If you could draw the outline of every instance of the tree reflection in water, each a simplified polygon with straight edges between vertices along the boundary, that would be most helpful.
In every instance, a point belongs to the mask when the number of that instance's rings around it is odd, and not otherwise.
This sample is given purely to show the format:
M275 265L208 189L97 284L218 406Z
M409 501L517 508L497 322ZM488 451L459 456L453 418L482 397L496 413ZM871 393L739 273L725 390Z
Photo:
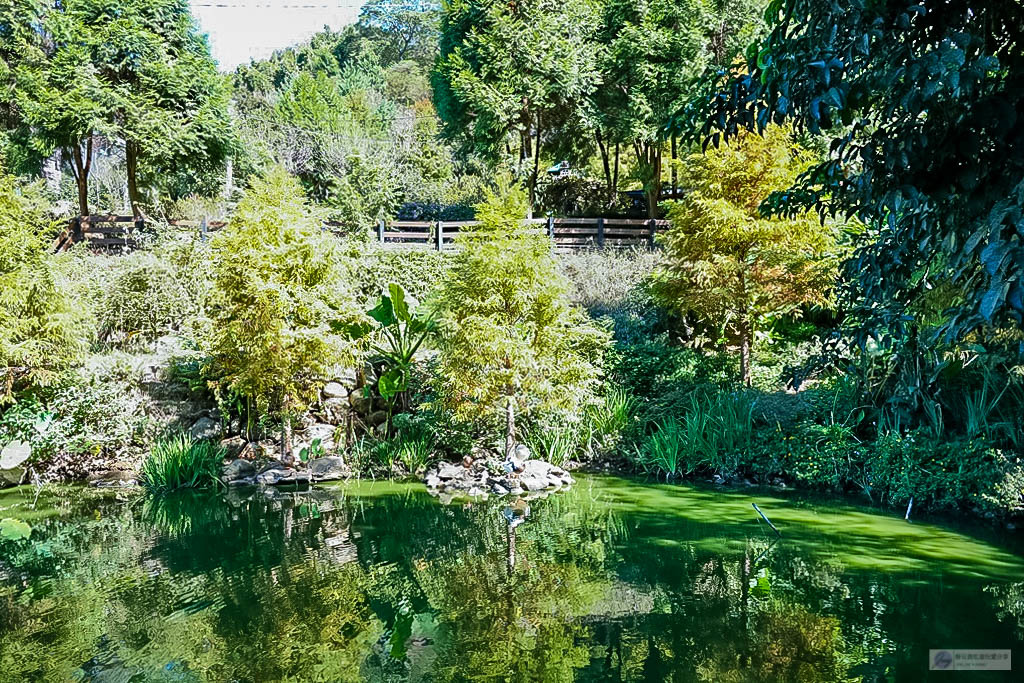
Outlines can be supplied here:
M308 491L229 491L225 495L191 494L119 501L102 494L51 490L32 512L16 492L0 496L6 515L22 510L34 529L30 541L0 541L0 679L15 680L79 678L85 680L464 680L495 677L508 680L874 680L919 678L928 648L952 643L967 647L1019 647L1023 622L1019 578L1024 566L1015 553L937 527L921 538L865 559L862 546L908 533L890 519L847 507L831 510L828 526L804 518L806 503L775 501L773 519L788 520L783 539L772 543L751 520L733 515L750 501L617 480L584 480L574 491L540 500L439 505L417 486L382 483ZM916 552L935 558L930 573L900 571L887 561L893 553L912 559ZM833 518L861 525L849 539L833 531ZM956 548L948 560L936 554L939 546Z

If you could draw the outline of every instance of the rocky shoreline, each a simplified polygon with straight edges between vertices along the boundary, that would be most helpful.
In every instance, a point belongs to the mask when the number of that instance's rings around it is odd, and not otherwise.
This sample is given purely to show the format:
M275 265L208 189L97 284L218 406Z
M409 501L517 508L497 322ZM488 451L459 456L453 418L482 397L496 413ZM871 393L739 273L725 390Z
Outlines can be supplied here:
M473 498L485 499L491 496L517 496L530 497L562 490L574 484L574 478L564 469L538 459L527 459L514 468L492 456L458 463L442 462L428 470L424 478L429 492L445 502L460 494Z

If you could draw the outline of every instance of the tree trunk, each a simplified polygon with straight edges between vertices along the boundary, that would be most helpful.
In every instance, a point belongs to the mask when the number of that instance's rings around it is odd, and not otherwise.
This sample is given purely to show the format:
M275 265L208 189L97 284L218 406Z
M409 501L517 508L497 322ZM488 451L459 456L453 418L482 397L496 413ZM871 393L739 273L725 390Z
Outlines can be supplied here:
M72 160L72 166L78 192L79 208L80 216L89 216L88 195L88 179L91 166L93 142L91 134L87 139L85 157L83 161L81 145L77 144L72 147L69 155Z
M527 218L532 220L534 213L534 209L536 202L536 189L539 173L539 160L541 145L541 117L539 111L537 115L536 140L533 149L533 166L529 182L529 205Z
M614 193L612 183L612 174L610 158L608 147L605 144L599 128L595 132L596 141L598 145L601 156L602 163L605 181L606 198L606 202L610 207L614 198Z
M282 406L283 429L281 449L281 461L290 466L294 464L292 429L290 410L290 400L287 394L284 398Z
M660 144L656 144L652 146L652 172L651 187L649 193L648 217L655 220L658 216L658 206L660 198L662 185L662 152Z
M673 200L677 198L677 139L674 134L671 139L671 158L672 162L671 169L671 189L670 196Z
M613 207L615 203L615 196L617 193L618 182L619 178L620 158L621 147L619 143L616 143L615 148L614 164L612 182L612 191L611 202Z
M744 319L741 323L739 331L741 339L741 379L746 387L752 387L751 358L753 343L753 329L752 325L748 319Z
M514 455L516 443L514 407L513 399L510 395L507 399L506 408L505 450L506 459L510 459Z
M138 146L136 142L127 140L125 148L127 175L128 190L129 200L133 217L136 221L142 217L141 200L139 193L137 181L138 155Z

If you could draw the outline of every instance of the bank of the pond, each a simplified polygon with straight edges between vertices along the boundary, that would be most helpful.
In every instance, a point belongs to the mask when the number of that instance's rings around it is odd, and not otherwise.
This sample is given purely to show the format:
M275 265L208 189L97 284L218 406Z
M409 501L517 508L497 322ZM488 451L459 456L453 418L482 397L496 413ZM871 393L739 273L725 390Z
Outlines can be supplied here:
M70 487L18 488L0 492L0 516L30 530L0 535L0 679L5 680L440 680L503 677L513 680L926 680L931 648L996 648L1024 657L1024 550L1019 539L988 526L949 521L913 522L851 502L837 503L789 491L735 490L579 474L573 488L542 500L438 503L422 484L366 480L327 484L305 491L254 488L148 496L135 491ZM756 503L783 532L777 539L750 504ZM989 680L1016 680L1012 672L991 672Z

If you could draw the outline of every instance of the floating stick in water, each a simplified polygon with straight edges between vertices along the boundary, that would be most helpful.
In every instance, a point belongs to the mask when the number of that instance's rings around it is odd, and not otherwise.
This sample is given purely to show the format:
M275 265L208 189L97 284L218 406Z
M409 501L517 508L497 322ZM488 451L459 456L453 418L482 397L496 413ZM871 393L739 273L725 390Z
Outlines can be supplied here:
M781 537L781 533L755 503L752 503L752 506L777 535Z

